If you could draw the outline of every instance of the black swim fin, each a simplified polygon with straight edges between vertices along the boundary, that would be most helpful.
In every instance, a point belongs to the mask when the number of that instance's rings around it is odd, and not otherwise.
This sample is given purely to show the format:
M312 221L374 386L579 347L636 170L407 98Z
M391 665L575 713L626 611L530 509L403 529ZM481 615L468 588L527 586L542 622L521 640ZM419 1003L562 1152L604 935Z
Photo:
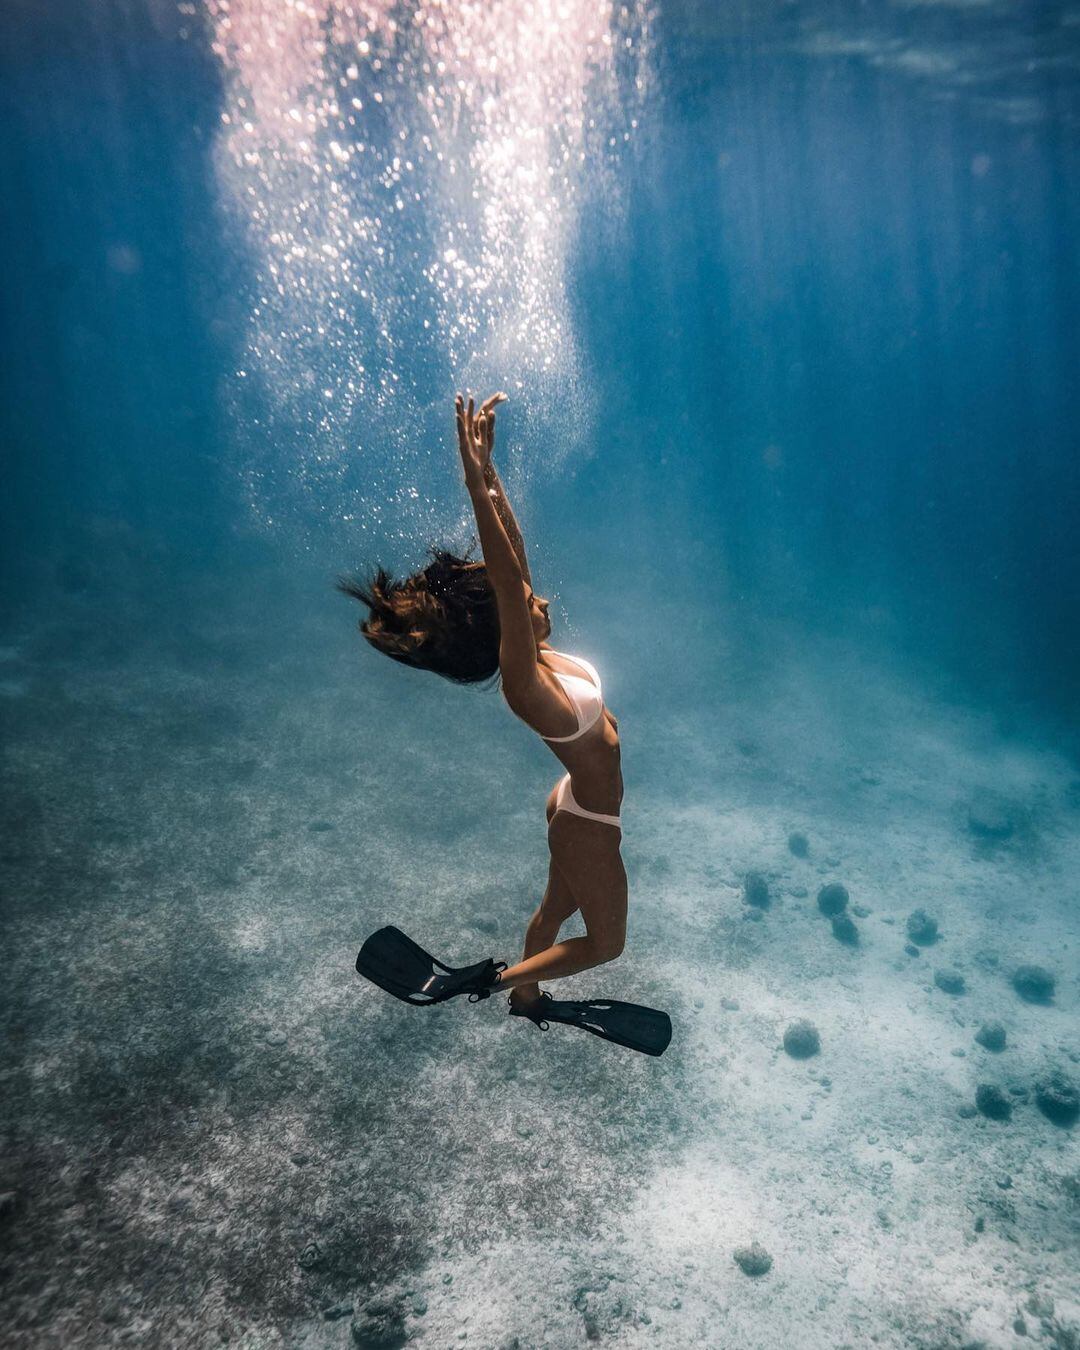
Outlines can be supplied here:
M497 972L506 969L506 963L490 959L463 968L452 968L438 961L395 926L386 926L376 931L364 943L355 962L357 971L382 989L401 1000L416 1006L426 1006L444 1001L461 994L468 994L470 1003L488 998L497 981Z
M559 1001L543 990L538 1001L520 1008L510 1004L510 1015L526 1017L542 1030L547 1030L550 1023L555 1022L573 1026L615 1043L652 1056L661 1056L672 1038L672 1026L668 1013L639 1005L613 1000Z

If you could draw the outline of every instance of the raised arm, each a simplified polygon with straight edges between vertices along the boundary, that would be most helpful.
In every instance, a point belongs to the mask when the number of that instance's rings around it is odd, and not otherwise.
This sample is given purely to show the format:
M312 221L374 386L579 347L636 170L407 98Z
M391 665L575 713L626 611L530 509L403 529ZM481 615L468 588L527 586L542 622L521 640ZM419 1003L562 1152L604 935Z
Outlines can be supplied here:
M480 414L486 418L489 429L490 453L484 472L485 483L520 565L524 580L531 586L531 576L527 560L523 538L515 516L507 498L495 466L493 456L495 441L495 407L508 398L505 394L497 393L481 404Z
M455 399L459 449L476 520L484 559L488 575L495 592L501 633L500 662L504 690L508 701L527 700L535 693L538 682L535 638L528 600L530 585L527 569L523 564L524 546L519 557L496 504L498 492L488 487L487 470L490 464L493 439L493 407L486 404L476 417L471 397L466 408L460 395ZM515 522L514 529L520 539Z

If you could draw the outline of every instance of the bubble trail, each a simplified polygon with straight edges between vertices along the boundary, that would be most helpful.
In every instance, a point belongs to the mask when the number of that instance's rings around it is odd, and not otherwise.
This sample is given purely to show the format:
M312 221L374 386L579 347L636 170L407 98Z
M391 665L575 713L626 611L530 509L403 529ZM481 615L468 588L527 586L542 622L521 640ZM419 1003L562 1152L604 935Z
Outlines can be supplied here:
M239 382L254 380L264 412L262 448L251 452L247 467L252 509L265 521L287 515L299 489L320 511L383 534L395 509L422 532L441 517L439 467L420 462L445 435L449 393L456 387L507 387L531 417L532 442L544 441L547 461L565 451L565 436L539 435L554 402L564 403L578 385L579 357L567 294L569 257L585 192L611 192L620 151L632 133L645 91L650 18L645 0L427 0L409 5L376 0L205 0L214 48L227 78L216 161L224 206L247 234L254 279L247 355ZM529 474L524 456L514 463L519 476Z

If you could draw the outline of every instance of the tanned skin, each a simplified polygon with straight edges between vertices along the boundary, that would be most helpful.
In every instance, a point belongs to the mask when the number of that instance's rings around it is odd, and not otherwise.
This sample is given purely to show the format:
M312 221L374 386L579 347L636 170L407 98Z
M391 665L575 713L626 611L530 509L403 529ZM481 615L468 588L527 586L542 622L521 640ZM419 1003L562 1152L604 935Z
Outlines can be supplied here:
M554 672L580 675L580 669L557 655L547 641L551 632L547 600L533 592L522 536L493 463L496 407L508 397L501 392L485 400L474 414L474 400L455 399L459 449L488 575L496 595L501 634L500 661L503 695L514 714L540 736L568 736L577 730L576 714ZM511 990L514 1006L528 1005L540 996L539 981L568 976L618 958L624 948L627 910L627 879L620 852L621 829L556 809L554 788L546 803L550 860L544 897L528 924L522 960L502 973L498 985ZM623 795L617 720L605 707L598 723L580 739L548 747L570 774L574 798L586 810L617 816ZM561 925L577 910L581 910L587 936L557 941Z

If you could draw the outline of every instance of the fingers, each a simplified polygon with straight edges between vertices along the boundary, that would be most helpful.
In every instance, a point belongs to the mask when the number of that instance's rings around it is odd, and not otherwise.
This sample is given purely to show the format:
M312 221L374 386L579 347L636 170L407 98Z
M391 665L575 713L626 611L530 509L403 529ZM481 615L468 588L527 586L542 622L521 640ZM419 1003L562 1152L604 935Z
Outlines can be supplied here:
M482 446L489 458L494 448L495 432L495 407L500 403L508 400L508 395L501 391L487 398L476 411L474 398L470 396L466 405L460 393L454 398L460 448L464 451L469 447Z
M458 394L455 399L455 408L460 448L463 452L474 444L476 439L475 424L473 417L473 401L470 397L467 407L464 403L462 395Z

